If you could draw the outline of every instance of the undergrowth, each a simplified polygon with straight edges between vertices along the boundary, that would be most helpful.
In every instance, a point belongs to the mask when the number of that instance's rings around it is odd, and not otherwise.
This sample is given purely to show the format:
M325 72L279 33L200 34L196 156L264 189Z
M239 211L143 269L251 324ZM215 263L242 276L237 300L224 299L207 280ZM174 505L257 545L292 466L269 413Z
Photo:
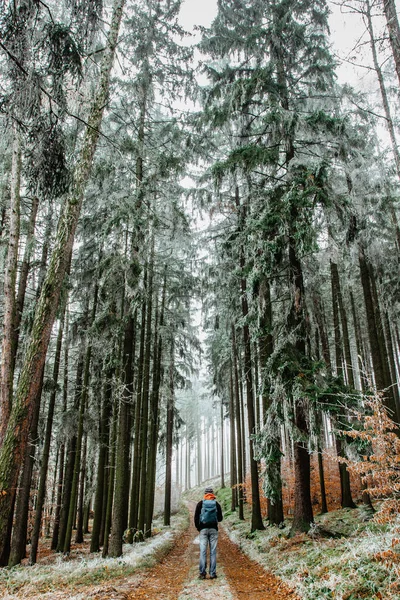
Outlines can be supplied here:
M37 564L33 566L19 566L8 569L0 569L0 598L9 600L14 599L32 597L57 591L73 589L75 594L87 586L92 586L121 578L126 578L135 574L141 569L154 565L173 546L175 536L188 526L188 516L186 511L182 511L173 518L173 528L163 528L159 526L157 535L143 542L130 545L124 545L124 555L119 558L103 558L97 554L88 554L72 559L58 554L51 564Z
M283 528L267 526L265 531L259 531L249 534L249 506L245 511L246 521L239 521L237 515L230 512L230 490L217 494L221 501L229 505L225 523L231 538L252 558L260 563L293 587L303 600L321 600L325 599L344 600L369 599L391 600L400 599L400 519L391 524L382 525L367 519L364 508L336 510L315 518L316 524L312 537L306 534L301 534L289 539L290 521L286 522ZM339 537L327 538L318 535L318 527L339 535Z

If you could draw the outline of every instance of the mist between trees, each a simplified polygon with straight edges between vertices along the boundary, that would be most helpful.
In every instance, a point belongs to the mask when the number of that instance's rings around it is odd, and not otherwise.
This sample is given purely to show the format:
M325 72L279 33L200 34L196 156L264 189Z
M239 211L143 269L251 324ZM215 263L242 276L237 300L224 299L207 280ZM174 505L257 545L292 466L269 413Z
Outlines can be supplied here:
M1 309L2 333L0 399L0 565L18 565L26 555L35 564L41 540L50 536L52 550L66 553L90 531L90 551L120 557L123 540L132 543L151 536L155 510L170 524L173 494L217 475L232 488L232 507L242 519L244 502L251 502L251 531L291 518L292 533L310 530L316 508L351 507L362 501L373 511L374 472L359 469L364 481L349 472L349 459L361 461L378 456L373 446L376 428L366 438L353 432L369 430L374 397L390 422L399 423L399 276L400 232L398 222L400 159L397 143L400 66L400 35L394 0L370 3L352 0L341 5L360 21L360 52L370 51L369 93L337 82L328 33L328 4L323 0L225 0L210 28L202 28L196 52L179 21L180 0L73 0L66 2L22 0L0 5L0 109ZM399 484L389 464L393 485L383 491L396 499Z

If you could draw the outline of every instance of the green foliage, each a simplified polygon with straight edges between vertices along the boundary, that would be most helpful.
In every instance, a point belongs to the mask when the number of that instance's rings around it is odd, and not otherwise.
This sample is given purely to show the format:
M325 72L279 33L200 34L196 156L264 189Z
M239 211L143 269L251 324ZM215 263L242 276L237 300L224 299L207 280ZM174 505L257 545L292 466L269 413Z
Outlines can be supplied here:
M66 146L64 133L59 123L54 123L44 116L37 119L30 129L29 133L27 151L27 175L29 179L29 186L33 193L37 193L48 198L58 198L68 191L70 180L70 172L66 158Z

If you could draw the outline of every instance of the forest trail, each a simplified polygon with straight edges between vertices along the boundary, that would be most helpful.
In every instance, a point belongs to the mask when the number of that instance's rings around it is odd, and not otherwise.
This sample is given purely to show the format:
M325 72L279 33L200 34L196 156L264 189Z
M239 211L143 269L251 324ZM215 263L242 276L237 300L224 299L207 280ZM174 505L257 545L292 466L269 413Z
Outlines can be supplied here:
M283 600L287 599L296 600L297 596L280 580L243 554L237 546L229 538L220 525L217 559L217 579L198 580L199 547L197 532L193 523L194 503L190 508L190 526L183 534L169 554L158 564L147 572L145 577L138 582L125 598L129 600L198 600Z

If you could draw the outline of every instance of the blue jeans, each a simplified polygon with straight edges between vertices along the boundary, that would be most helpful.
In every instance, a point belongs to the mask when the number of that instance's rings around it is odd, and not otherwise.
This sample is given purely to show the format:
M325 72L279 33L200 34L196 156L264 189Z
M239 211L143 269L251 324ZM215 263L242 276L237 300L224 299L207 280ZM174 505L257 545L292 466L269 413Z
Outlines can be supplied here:
M199 534L200 548L200 553L199 570L201 575L206 575L207 559L207 546L210 545L210 567L209 572L211 578L216 575L217 544L218 540L218 531L213 528L206 528L200 530Z

